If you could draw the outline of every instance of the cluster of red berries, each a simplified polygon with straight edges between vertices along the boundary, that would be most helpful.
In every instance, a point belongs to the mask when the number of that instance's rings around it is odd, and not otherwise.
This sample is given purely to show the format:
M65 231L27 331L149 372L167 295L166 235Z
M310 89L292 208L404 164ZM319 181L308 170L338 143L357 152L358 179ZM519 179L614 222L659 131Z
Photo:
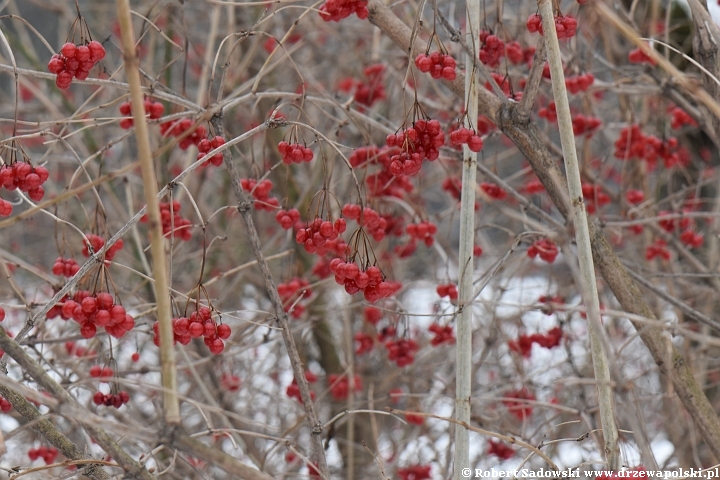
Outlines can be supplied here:
M610 203L611 199L606 193L604 193L599 185L587 184L583 183L582 186L582 193L585 201L586 209L589 214L594 214L598 208L602 207L607 204Z
M614 144L615 148L614 154L618 159L627 160L634 158L642 159L648 163L648 167L654 168L658 159L662 159L666 168L670 168L675 165L688 163L689 159L689 155L685 149L680 148L678 140L674 137L669 137L664 141L653 135L644 135L638 125L632 125L622 129L619 137Z
M333 222L329 220L324 220L320 218L316 218L305 227L297 230L295 238L298 244L302 244L308 253L316 253L319 248L324 246L329 241L333 241L338 240L340 235L345 232L347 226L345 218L338 218Z
M127 313L123 306L115 303L112 295L106 292L94 293L82 290L75 293L74 298L64 301L61 312L64 318L71 318L80 324L80 333L82 337L87 339L92 338L96 335L98 327L104 328L107 333L116 338L120 338L135 327L135 319Z
M295 398L298 402L303 403L299 388L294 377L293 380L286 390L286 395L291 398ZM312 372L308 370L304 373L306 379L308 383L312 384L318 381L318 377ZM314 400L315 398L315 392L311 390L310 393L311 399Z
M545 190L544 186L536 176L527 181L523 188L523 192L528 195L532 195L544 192Z
M701 234L694 231L694 230L689 229L682 232L680 236L680 240L687 246L691 248L697 248L703 245L704 241L704 236Z
M80 267L75 260L70 258L66 259L62 257L58 257L53 265L52 270L52 274L59 276L64 276L69 278L75 275L79 271Z
M658 212L658 217L661 219L657 222L661 228L669 233L673 233L677 227L682 230L685 230L691 227L692 218L686 217L680 218L679 220L671 217L671 212L663 210ZM691 211L688 209L683 209L683 213L688 213Z
M559 251L555 243L551 239L545 238L536 241L529 247L527 253L529 257L534 259L538 256L547 263L553 263L558 255Z
M28 456L31 461L35 461L39 458L42 458L46 464L53 464L59 452L55 447L40 446L40 447L30 449L28 452Z
M319 11L320 17L325 21L333 21L337 22L352 15L353 13L357 15L359 19L367 19L369 15L369 11L367 7L367 0L326 0L324 4L320 6Z
M277 199L269 197L270 191L272 190L273 184L268 178L258 182L254 179L241 179L241 185L244 191L250 192L256 201L254 203L255 209L260 210L272 211L279 206L279 202Z
M225 144L225 139L221 136L216 136L211 139L203 139L197 144L198 150L197 160L199 160L211 151ZM218 167L222 164L224 157L222 152L219 152L204 162L201 166L206 167L210 166L211 164Z
M594 82L595 78L592 73L586 73L579 75L565 78L565 84L568 91L572 94L576 94L580 92L586 91Z
M557 117L556 106L555 102L550 102L547 107L543 107L538 111L538 115L543 118L551 122L557 122Z
M295 163L299 164L304 162L308 162L312 161L314 157L314 153L309 147L296 143L289 144L289 143L285 141L278 142L278 150L282 157L282 163L289 165Z
M164 105L160 102L156 102L149 98L145 98L143 103L145 115L151 119L157 119L161 118L164 112ZM128 129L132 128L134 124L134 120L132 116L132 108L130 102L124 102L120 104L119 109L120 114L127 117L120 121L120 127L124 129Z
M397 474L401 480L426 480L431 478L431 465L413 465L407 467L398 469Z
M625 194L627 201L632 204L637 205L641 203L645 200L645 196L643 191L635 189L630 189Z
M479 53L479 60L484 64L492 68L498 67L501 58L505 53L505 42L497 36L485 30L482 30L479 35L480 42L482 43Z
M487 182L482 182L480 186L481 190L489 197L495 200L501 201L507 199L507 192L501 187L496 184Z
M193 237L189 227L193 224L187 219L182 217L180 213L181 205L176 199L171 202L160 202L159 206L162 225L163 235L168 237L171 233L173 237L188 241ZM148 215L146 214L141 217L140 222L145 224L148 220Z
M292 228L295 224L299 222L300 218L300 212L294 208L289 210L279 210L276 215L276 220L280 225L283 229L288 230Z
M513 457L515 453L513 449L504 442L494 440L490 439L488 442L488 446L487 455L493 455L501 459L505 460Z
M664 260L670 260L671 254L667 247L667 243L662 239L656 239L655 242L647 247L645 257L649 261L655 259L656 257L660 257Z
M357 332L354 336L354 340L359 343L359 344L355 351L355 355L360 355L371 352L374 347L374 341L373 337L365 333L361 332Z
M212 311L208 308L202 305L197 311L193 311L189 317L180 317L172 319L172 325L174 337L174 343L177 342L183 345L189 344L191 339L203 337L204 343L214 355L218 355L223 352L225 345L224 340L227 340L231 335L232 331L230 326L226 324L217 324L212 317ZM159 322L154 322L153 327L154 336L153 341L157 347L160 345L159 328Z
M93 254L97 252L105 246L105 240L101 237L94 234L87 234L86 237L92 247ZM124 242L122 239L118 239L115 243L106 250L105 255L105 261L112 261L119 250L121 250L124 246ZM86 257L90 257L91 254L87 243L83 242L82 254Z
M286 283L282 283L277 286L277 290L283 304L284 311L289 313L296 319L301 318L305 311L305 306L298 301L298 298L307 299L311 297L313 293L308 281L302 278L295 278Z
M452 325L447 325L443 326L437 323L432 323L428 329L434 336L431 340L431 346L437 346L443 344L454 344L456 341L453 331Z
M160 124L160 129L162 136L166 137L170 136L179 137L185 134L185 132L191 128L194 122L188 118L178 120L168 121ZM207 130L203 125L199 126L188 135L179 142L180 149L186 150L191 145L197 145L207 137Z
M357 220L360 226L366 229L367 233L377 242L384 240L388 226L387 219L383 217L376 211L369 207L362 208L356 204L345 204L342 209L343 216L349 220Z
M365 181L367 188L367 198L388 196L401 198L407 193L411 192L414 188L412 184L406 176L397 177L392 174L392 157L400 150L396 147L389 147L385 146L381 148L374 146L357 148L349 158L349 161L353 167L367 167L373 164L381 166L380 170L373 174L367 175Z
M8 400L1 396L0 397L0 411L3 413L7 413L12 410L12 405Z
M23 162L16 162L10 165L6 164L0 167L0 182L4 188L11 191L17 189L28 194L31 200L36 201L41 201L45 192L42 185L49 179L49 172L45 167L41 166L32 167L29 163ZM12 205L5 201L0 208L0 215L7 216L12 213Z
M456 78L456 61L451 55L442 53L437 51L430 54L419 54L415 59L415 65L422 73L430 73L433 79L437 79L442 78L446 80L451 81Z
M404 367L413 363L415 358L414 357L419 348L419 347L416 341L412 339L395 339L393 340L389 340L385 342L385 347L388 352L388 359L391 361L396 363L398 367Z
M424 423L424 416L418 414L408 413L404 415L406 420L409 424L419 425L423 425Z
M698 125L694 118L692 117L680 107L672 107L667 110L671 115L671 129L678 129L686 125L694 127Z
M450 132L450 142L454 145L460 145L467 144L470 151L478 153L483 147L484 143L481 137L473 130L463 127L461 127L456 130Z
M578 136L580 135L593 133L594 131L602 125L602 121L596 117L581 115L583 114L577 114L572 117L572 126L574 135Z
M558 39L570 38L576 35L577 21L572 15L558 15L554 17L557 34ZM539 33L540 35L544 35L541 16L538 14L532 14L528 19L526 24L527 28L530 33Z
M544 348L551 348L560 345L563 335L562 331L560 327L555 327L544 334L535 333L531 335L521 334L517 340L508 341L508 346L510 350L519 354L526 358L529 358L531 354L532 344L536 343Z
M434 162L439 156L439 149L445 142L445 137L438 120L425 120L421 119L414 122L413 126L403 129L396 134L391 134L386 137L386 144L390 147L397 146L402 151L391 156L391 173L395 176L416 174L420 171L424 158Z
M106 53L105 49L102 44L96 41L92 41L86 44L65 43L61 48L60 53L53 55L48 64L48 71L53 74L56 74L56 84L59 89L68 89L72 81L73 77L81 81L87 79L90 70L101 60L105 57Z
M357 80L350 77L343 79L340 84L339 89L346 92L354 90L354 99L358 104L369 107L376 102L386 98L386 92L383 83L383 79L385 67L383 64L376 64L366 67L364 70L365 81Z
M89 373L91 377L96 378L110 378L115 374L112 368L106 367L102 367L98 365L94 365L94 366L90 368Z
M527 60L526 57L525 52L519 42L515 41L505 44L505 55L512 63L517 64L523 63ZM533 52L534 55L534 49Z
M330 392L334 400L344 400L348 398L350 391L350 378L346 375L330 374L328 377L328 382L330 386ZM363 388L362 380L360 376L356 374L353 379L355 393L362 392Z
M391 296L402 286L398 283L383 280L383 275L380 269L376 266L370 266L363 270L355 263L351 262L345 262L338 258L334 258L330 263L330 271L335 274L335 282L343 286L348 294L353 295L361 291L363 292L365 300L372 303L382 298L386 298Z
M224 390L233 392L239 390L241 385L241 381L239 377L235 375L224 373L221 377L220 382L221 386Z
M518 399L516 400L503 400L503 403L507 408L510 413L520 420L524 420L532 415L533 409L532 405L521 401L524 400L528 400L532 401L536 400L536 395L525 387L520 389L506 393L504 396L511 399Z
M123 405L128 403L130 399L129 394L125 391L121 391L116 394L105 394L98 390L93 397L93 401L97 406L104 405L109 407L111 406L118 409Z
M639 48L637 48L630 51L628 55L628 62L639 64L646 63L652 66L656 65L656 61L651 57L645 53Z
M458 294L457 285L450 283L447 284L441 284L437 286L436 290L438 295L442 298L449 297L452 302L458 299Z
M437 232L437 227L435 223L428 221L422 221L416 224L408 224L406 227L407 234L411 237L412 241L421 241L428 247L432 247L434 244L434 236Z

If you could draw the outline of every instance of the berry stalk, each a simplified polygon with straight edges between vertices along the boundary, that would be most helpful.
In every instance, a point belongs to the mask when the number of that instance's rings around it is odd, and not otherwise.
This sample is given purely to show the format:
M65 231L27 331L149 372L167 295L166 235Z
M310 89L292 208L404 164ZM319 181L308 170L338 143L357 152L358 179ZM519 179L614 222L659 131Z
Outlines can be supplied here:
M177 424L181 422L177 392L177 383L171 320L172 316L161 218L158 197L158 190L144 107L144 97L139 74L139 61L137 56L129 4L128 0L117 0L118 18L122 35L123 51L127 79L130 87L135 130L138 146L149 225L155 294L157 305L157 315L159 324L161 373L165 412L165 419L168 424Z

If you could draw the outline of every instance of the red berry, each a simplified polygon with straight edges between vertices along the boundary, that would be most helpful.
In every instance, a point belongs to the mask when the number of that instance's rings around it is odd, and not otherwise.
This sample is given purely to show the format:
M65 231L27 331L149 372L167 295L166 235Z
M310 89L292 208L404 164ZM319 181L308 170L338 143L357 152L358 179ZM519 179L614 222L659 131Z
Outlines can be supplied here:
M63 56L69 59L75 57L77 50L77 46L74 44L69 42L64 44L61 48L61 52Z

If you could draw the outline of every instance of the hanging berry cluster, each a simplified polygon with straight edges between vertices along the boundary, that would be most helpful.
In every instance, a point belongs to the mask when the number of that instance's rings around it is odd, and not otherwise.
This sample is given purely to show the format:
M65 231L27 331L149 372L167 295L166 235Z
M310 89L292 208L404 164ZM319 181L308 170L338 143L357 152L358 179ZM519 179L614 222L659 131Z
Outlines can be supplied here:
M182 217L180 213L181 205L176 199L171 202L160 202L159 206L162 225L163 235L167 236L171 235L175 238L180 238L181 240L188 241L192 238L192 233L189 227L193 224L187 219ZM148 215L146 214L141 217L140 223L148 223Z
M571 94L575 94L586 91L594 82L595 78L592 73L586 73L580 75L568 77L565 78L565 84L567 89Z
M40 446L40 447L30 449L28 452L28 456L31 461L34 461L41 457L46 464L50 464L54 463L59 453L57 449L53 447Z
M49 179L49 171L43 166L32 166L29 159L20 145L17 142L13 141L3 146L0 155L6 163L0 167L0 184L7 190L12 191L17 189L26 193L31 200L38 202L43 199L45 191L42 185ZM0 199L0 216L9 216L12 212L12 204L4 200Z
M348 294L353 295L361 291L363 292L365 300L372 303L382 298L386 298L392 296L400 287L399 283L384 281L382 272L378 266L369 266L363 269L354 262L344 262L339 258L335 258L330 263L330 270L335 276L336 283L343 286Z
M424 159L434 162L439 156L439 148L445 144L445 136L441 129L439 121L421 118L410 127L401 129L395 134L391 134L386 137L386 144L390 147L398 146L401 152L391 156L391 172L394 176L415 175L420 171Z
M179 343L183 345L189 344L192 338L203 338L205 344L213 354L218 355L223 352L225 345L224 340L227 340L231 335L232 331L230 326L226 324L217 324L213 318L211 309L202 305L188 317L180 317L172 319L172 325L174 337L174 344ZM153 327L154 336L153 339L154 344L159 347L160 343L159 330L159 322L154 322Z
M319 11L320 17L327 22L331 21L338 22L343 19L348 17L354 13L362 20L367 19L369 15L369 11L367 7L367 0L327 0L324 4L320 6Z
M188 118L184 118L184 119L172 121L168 121L160 124L160 130L163 137L179 137L185 134L185 132L191 129L193 125L193 121ZM181 149L185 150L191 145L197 145L207 137L207 129L202 124L189 133L187 136L180 140L179 145Z
M538 256L547 263L553 263L558 255L559 251L555 243L551 239L545 238L536 241L529 247L527 253L530 258L535 258Z
M70 258L66 259L62 257L58 257L53 265L52 270L53 274L59 276L72 277L79 271L80 267L75 260Z
M618 158L624 160L628 160L636 158L646 161L650 169L654 169L659 158L663 160L665 168L670 168L676 165L687 165L690 160L690 156L688 152L685 148L680 147L678 140L674 137L670 137L664 141L653 135L644 135L638 125L631 125L622 129L619 137L614 144L615 148L614 155Z
M298 223L300 219L300 212L294 208L289 210L282 209L278 211L275 218L278 223L283 229L288 230Z
M416 224L408 224L406 228L407 233L411 238L412 243L417 240L423 242L428 247L434 246L434 236L437 232L437 227L433 222L427 221L422 221Z
M98 406L102 405L118 409L129 402L130 398L129 394L125 391L120 391L117 393L104 394L100 391L97 391L93 397L93 402Z
M225 144L225 139L221 136L216 136L211 139L203 139L197 144L198 150L197 160L199 160L211 151ZM219 152L204 162L200 167L206 167L213 165L218 167L222 164L224 157L223 153Z
M576 35L577 25L577 21L573 16L569 15L562 16L561 14L554 17L557 34L558 39L570 38ZM544 35L541 16L538 14L532 14L528 19L526 26L530 33L539 33L540 35Z
M385 347L388 352L388 359L393 362L399 367L404 367L413 363L415 358L414 356L419 349L419 347L416 341L412 339L393 339L385 342Z
M342 209L343 216L349 220L357 220L360 227L364 228L366 233L370 236L377 242L382 241L385 237L388 226L387 219L371 208L367 207L361 208L361 206L356 204L345 204Z
M250 192L255 200L253 204L255 209L258 210L272 211L280 205L278 200L269 196L274 184L269 179L265 179L259 182L254 179L241 179L240 181L243 191Z
M164 107L162 103L154 101L151 99L146 97L144 100L144 110L147 117L151 119L157 119L161 118L164 112ZM134 124L134 120L132 116L131 106L131 102L124 102L120 104L119 109L120 114L127 117L120 121L120 127L124 129L128 129L132 128Z
M62 307L62 316L73 319L80 324L80 333L82 337L87 339L92 338L96 335L98 327L103 328L110 335L116 338L120 338L135 327L135 320L125 309L122 305L116 304L111 294L107 292L94 293L84 290L80 290L74 294L72 300L66 300Z
M465 144L467 144L470 151L477 153L483 148L484 142L474 129L470 129L461 126L456 130L450 132L450 140L453 145L459 146Z
M442 78L449 81L453 80L457 77L456 68L457 64L454 58L450 54L437 52L419 54L415 59L415 64L419 71L430 74L432 78L437 79Z
M96 41L91 41L78 44L70 42L65 43L61 48L60 53L54 54L51 58L47 67L49 72L56 75L56 86L63 90L69 88L74 78L82 81L88 78L90 70L100 61L105 57L106 53L105 49L102 44Z
M434 336L431 340L431 346L438 346L444 344L454 344L456 341L453 331L452 325L447 325L443 326L438 323L432 323L428 329Z
M479 35L480 42L482 43L479 53L479 60L484 64L492 68L498 67L501 58L505 53L505 44L502 39L486 30L482 30Z
M441 284L437 286L436 291L438 295L442 298L447 297L452 301L458 300L458 293L457 286L451 282L447 284Z
M316 218L305 227L298 229L296 234L295 239L298 244L302 244L306 252L311 253L317 253L321 255L330 250L341 256L345 253L345 244L339 236L345 232L347 226L344 218L338 218L333 222L329 220L324 220L320 218ZM327 245L329 241L331 244ZM340 253L337 253L339 249Z

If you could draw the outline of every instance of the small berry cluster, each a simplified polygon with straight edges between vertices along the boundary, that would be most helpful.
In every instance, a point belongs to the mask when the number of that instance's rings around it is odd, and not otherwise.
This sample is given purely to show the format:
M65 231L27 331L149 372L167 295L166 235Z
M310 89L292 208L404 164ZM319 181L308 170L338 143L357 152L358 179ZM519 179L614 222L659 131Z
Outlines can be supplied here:
M555 243L551 239L545 238L536 241L529 247L527 253L529 257L534 259L538 256L547 263L553 263L558 255L559 251Z
M460 145L467 144L470 151L477 153L483 148L484 143L481 137L473 130L463 127L461 127L456 130L450 132L450 142L454 145Z
M438 295L442 298L449 297L452 302L458 299L458 294L457 285L450 283L447 284L441 284L437 286L436 290Z
M30 449L28 452L28 456L31 461L35 461L39 458L42 458L46 464L53 464L59 452L55 447L40 446L40 447Z
M188 241L193 237L189 227L192 225L191 221L185 218L180 214L181 204L176 199L171 202L160 202L159 206L162 225L163 235L167 237L171 234L175 238L180 238L181 240ZM149 218L147 214L141 216L140 223L147 223Z
M443 344L454 344L456 341L453 331L452 325L447 325L443 326L437 323L432 323L428 329L434 336L431 340L431 346L437 346Z
M312 161L314 157L314 153L309 147L296 143L289 143L285 141L278 142L278 150L282 157L282 163L289 165L294 163L298 164Z
M482 182L480 186L481 190L487 195L494 200L502 201L507 198L507 192L501 187L496 184L487 182Z
M406 421L410 424L419 425L423 425L424 423L424 416L416 414L410 413L406 413L405 416Z
M372 303L382 298L386 298L392 296L401 286L396 282L389 282L384 280L381 270L376 266L370 266L363 270L356 264L352 262L345 262L338 258L334 258L330 263L330 271L335 274L335 282L343 286L348 294L353 295L361 291L363 292L365 300Z
M97 252L105 246L105 240L101 237L94 234L87 234L86 237L92 247L93 254ZM105 260L109 262L113 260L118 251L124 247L124 242L122 239L118 239L113 245L109 247L105 253ZM86 257L90 257L91 254L87 243L83 242L82 254Z
M427 480L431 478L431 465L413 465L407 467L398 469L397 474L401 480Z
M241 381L239 377L235 375L225 373L220 377L220 382L221 386L224 390L233 392L239 390L241 386Z
M622 129L619 136L614 145L615 149L614 155L619 159L626 160L637 158L641 159L647 162L649 168L654 169L659 158L662 159L666 168L670 168L679 164L685 164L689 162L689 155L687 151L679 146L678 140L674 137L669 137L664 141L653 135L644 135L638 125L632 125Z
M94 365L94 366L90 368L89 373L91 377L96 378L103 378L107 379L113 377L114 373L113 369L106 367L102 367L98 365Z
M72 81L73 77L81 81L87 79L90 70L101 60L105 57L106 53L105 49L102 44L96 41L90 41L89 43L77 45L69 42L64 44L61 48L60 53L53 55L48 64L48 71L53 74L56 74L56 86L61 89L68 89Z
M278 284L277 289L283 304L284 311L291 314L294 318L298 319L301 318L305 311L305 306L298 301L298 298L307 299L311 297L313 292L311 288L309 288L309 282L302 278L295 278L286 283Z
M324 220L320 218L316 218L306 226L308 227L298 229L296 233L295 239L298 244L302 244L307 252L312 254L317 252L319 248L324 247L328 241L333 241L338 240L340 235L345 232L347 227L345 218L338 218L333 222L329 220ZM344 241L343 244L343 254L344 252Z
M295 224L299 222L300 218L300 214L297 209L293 208L294 209L286 210L283 209L278 211L275 218L278 223L283 229L288 230L292 228Z
M592 73L586 73L579 75L565 78L565 84L568 91L572 94L576 94L580 92L586 91L594 82L595 78Z
M374 341L373 337L365 333L361 332L357 332L354 336L354 340L359 343L359 344L355 351L355 355L360 355L371 352L374 347Z
M330 374L328 377L328 382L330 386L330 392L334 400L344 400L348 398L350 391L350 382L347 375ZM362 392L363 388L362 380L360 376L356 374L353 378L354 388L355 393Z
M655 259L656 257L660 257L664 260L670 260L671 254L667 247L667 243L662 239L656 239L655 242L647 247L645 257L649 261Z
M369 207L362 208L356 204L345 204L342 209L343 216L349 220L358 220L359 225L367 230L367 232L374 240L378 242L383 240L386 234L386 230L388 226L387 219L379 215L376 211Z
M244 191L250 192L256 201L254 203L255 209L260 210L272 211L279 206L279 202L277 199L269 197L270 191L272 190L273 184L268 178L258 182L254 179L241 179L241 185Z
M53 265L52 270L52 274L59 276L64 276L69 278L75 275L79 271L80 267L75 260L70 258L66 259L62 257L58 257Z
M558 39L570 38L576 35L577 25L577 21L572 15L556 15L554 18L557 35ZM532 14L528 19L526 24L527 28L530 33L539 33L540 35L544 35L541 16L538 14Z
M203 139L197 144L198 150L197 160L199 160L211 151L225 144L225 139L221 136L216 136L211 139ZM219 152L204 162L201 166L206 167L210 166L211 164L218 167L222 164L224 157L222 152Z
M538 333L530 335L523 334L519 336L517 340L508 341L508 346L510 350L519 354L526 358L530 358L531 352L532 344L536 343L544 348L552 348L560 345L563 335L562 331L560 327L555 327L544 334L540 334Z
M415 59L415 65L422 73L430 73L433 79L438 79L442 78L446 80L451 81L457 77L456 70L457 65L455 59L450 54L443 54L437 51L430 54L419 54Z
M295 378L293 380L286 390L286 395L291 398L295 398L298 402L303 403L300 391ZM305 373L305 377L308 383L312 384L317 382L318 378L312 371L306 370ZM311 399L314 400L315 398L315 392L311 390L310 393Z
M574 135L578 136L585 134L592 134L598 128L602 125L602 121L596 117L581 115L583 114L577 114L572 117L572 126Z
M532 415L533 409L532 405L521 401L526 400L535 401L536 397L534 393L524 387L520 389L506 393L504 396L515 400L503 400L503 403L507 408L510 413L520 420L524 420Z
M689 229L682 232L680 236L680 240L687 246L691 248L698 248L703 245L704 241L704 237L702 234L698 233L691 229Z
M391 173L395 176L416 174L420 171L424 158L434 162L439 156L439 148L445 144L445 137L438 120L429 120L419 119L411 127L403 129L396 134L391 134L386 137L386 144L390 147L397 146L402 151L391 156Z
M164 112L164 105L160 102L156 102L149 98L145 98L143 103L145 114L149 119L157 119L161 118ZM120 104L119 109L120 114L127 117L120 121L120 127L124 129L128 129L132 128L134 124L134 120L132 116L132 108L130 102L124 102Z
M203 337L204 343L214 355L218 355L223 352L225 345L224 340L227 340L231 335L232 331L230 326L226 324L217 324L212 317L212 312L209 308L202 306L196 311L192 312L189 317L172 318L172 325L174 337L174 341L183 345L189 344L191 339ZM154 334L153 341L156 346L160 347L159 326L159 322L153 323L153 330Z
M123 405L128 403L130 399L129 394L125 391L121 391L116 394L105 394L98 390L93 397L93 401L97 406L104 405L109 407L111 406L118 409Z
M391 361L396 363L398 367L404 367L413 363L415 358L414 355L420 349L416 341L412 339L392 339L386 341L384 345L388 352L388 359Z
M123 306L115 303L112 295L106 292L94 294L88 291L77 291L71 300L66 300L62 307L62 316L71 318L80 324L80 333L82 337L87 339L92 338L96 335L98 327L104 328L107 333L116 338L120 338L135 327L135 319L127 313Z
M490 439L488 442L488 446L487 455L493 455L501 459L505 460L513 457L515 453L513 449L504 442L494 440Z
M482 30L479 35L480 42L483 42L479 52L479 60L484 64L492 68L498 67L501 58L505 53L505 42L497 36L485 30Z
M428 247L432 247L435 241L434 236L437 232L437 226L433 222L427 221L422 221L416 224L408 224L406 228L407 234L411 237L412 241L421 241Z
M49 172L45 167L41 166L32 167L29 163L19 161L9 165L7 164L0 167L0 182L4 188L11 191L17 189L28 194L31 200L36 201L41 201L45 192L42 185L49 179ZM12 205L5 201L0 208L0 215L7 216L12 212Z
M0 411L3 413L7 413L11 411L13 407L11 403L6 399L4 397L0 396Z
M680 107L671 107L668 111L671 115L671 129L678 129L686 125L693 127L695 127L698 125L694 118L692 117Z
M399 152L399 148L385 146L381 148L373 146L359 148L353 152L349 159L350 164L354 167L367 167L373 164L381 166L381 169L375 173L366 176L365 183L368 188L367 193L368 198L388 196L392 197L403 198L406 193L412 192L414 188L412 184L406 176L397 177L392 174L392 157Z
M639 48L637 48L630 51L628 55L628 61L632 63L640 64L644 63L648 64L652 66L656 65L656 61L651 57L645 53Z
M175 137L179 137L192 127L193 123L192 119L184 118L184 119L165 122L160 124L160 129L162 136L167 137L171 136ZM179 145L182 150L186 150L191 145L197 145L207 137L207 129L201 125L194 130L180 141Z
M326 0L324 4L320 6L319 11L320 17L327 22L332 21L337 22L352 15L353 13L357 15L359 19L367 19L369 15L369 11L367 7L367 0Z
M340 91L348 92L355 90L354 95L354 99L358 104L369 107L375 103L386 98L386 92L383 83L383 79L385 67L383 64L376 64L366 67L364 70L365 81L357 80L351 77L346 78L341 81L339 87Z

